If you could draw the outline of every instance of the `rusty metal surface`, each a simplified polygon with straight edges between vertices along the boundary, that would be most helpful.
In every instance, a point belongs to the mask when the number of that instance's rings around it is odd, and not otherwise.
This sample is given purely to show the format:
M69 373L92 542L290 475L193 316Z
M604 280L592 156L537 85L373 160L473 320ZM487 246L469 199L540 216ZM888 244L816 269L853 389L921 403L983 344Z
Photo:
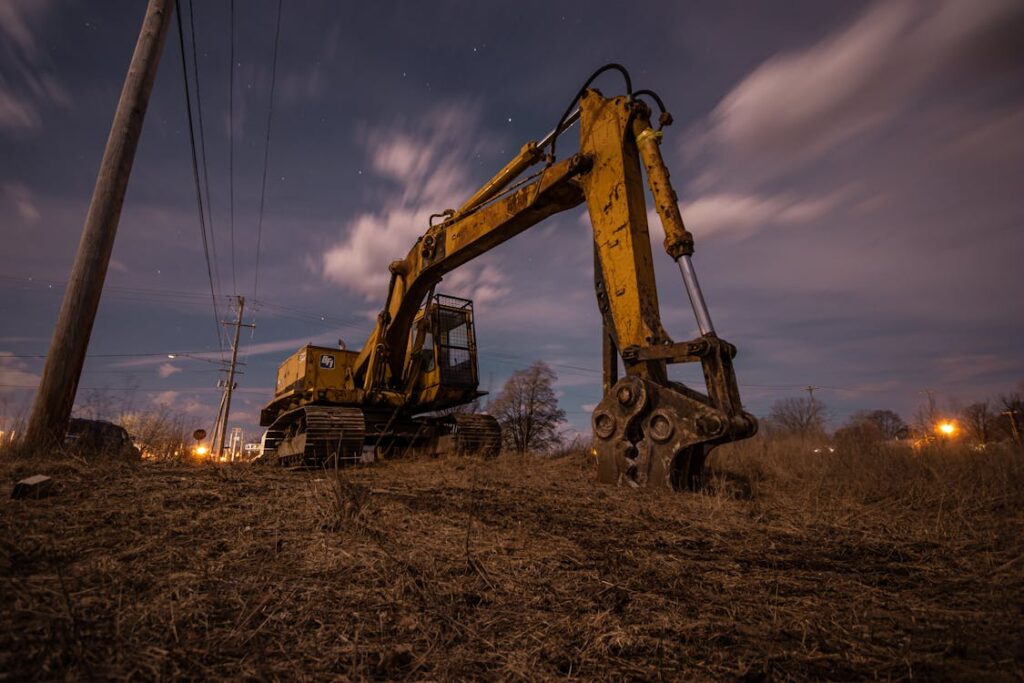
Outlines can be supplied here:
M605 98L598 91L590 89L581 98L580 140L581 152L592 158L594 167L581 178L593 230L600 273L595 273L599 307L617 348L660 344L669 339L661 321L647 218L641 164L631 132L632 102L626 97ZM667 381L664 362L648 361L626 370L631 374L640 374L661 383Z
M599 482L644 488L693 489L699 484L699 475L705 457L711 446L749 436L756 430L756 422L746 412L732 415L708 403L704 397L679 385L662 386L637 376L628 376L619 381L597 406L593 414L594 446L597 453Z
M663 160L660 149L661 131L653 131L650 124L648 111L646 106L639 102L635 106L633 121L633 132L641 159L647 171L648 184L654 201L656 211L663 225L665 236L663 244L666 252L674 259L693 254L694 246L693 236L685 227L679 207L678 198L670 182L670 173Z

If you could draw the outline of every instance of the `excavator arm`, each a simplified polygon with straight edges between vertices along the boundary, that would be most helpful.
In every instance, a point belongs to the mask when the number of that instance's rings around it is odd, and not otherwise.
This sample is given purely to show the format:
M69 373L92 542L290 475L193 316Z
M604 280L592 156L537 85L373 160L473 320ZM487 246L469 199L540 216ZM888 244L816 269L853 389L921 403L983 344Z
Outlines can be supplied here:
M408 393L413 358L423 337L413 329L417 312L446 274L554 214L586 203L594 233L596 295L603 322L605 395L592 417L600 481L638 486L693 487L710 447L750 436L756 431L756 419L743 411L732 365L735 347L716 336L690 261L694 240L684 226L659 148L661 132L652 129L649 109L643 101L629 97L604 98L599 91L586 88L579 95L580 153L556 163L542 151L564 125L541 143L530 143L457 211L446 211L441 222L428 228L405 258L391 263L388 295L374 331L352 366L355 379L368 396ZM702 336L694 340L676 343L668 336L661 323L643 184L644 169L665 234L665 250L679 265ZM668 363L701 362L707 395L668 379ZM546 161L539 173L513 185L527 169ZM620 358L626 375L617 378Z
M536 180L500 199L467 212L464 216L433 226L420 238L405 258L391 263L389 267L391 275L385 307L378 316L377 324L354 365L354 374L367 392L382 391L402 385L413 320L428 294L447 273L479 256L555 213L573 208L584 201L582 189L574 179L586 169L586 158L579 155L547 167Z

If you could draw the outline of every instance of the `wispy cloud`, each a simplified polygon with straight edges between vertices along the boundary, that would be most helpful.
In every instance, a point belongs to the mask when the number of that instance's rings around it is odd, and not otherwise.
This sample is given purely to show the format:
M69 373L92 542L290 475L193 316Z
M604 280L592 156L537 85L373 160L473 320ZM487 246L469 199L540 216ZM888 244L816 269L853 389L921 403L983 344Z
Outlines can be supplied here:
M283 351L295 351L305 344L313 343L318 340L322 343L332 343L343 334L350 334L352 330L339 328L324 332L313 337L309 336L292 338L240 346L239 353L241 357L247 357L279 353ZM160 365L160 372L165 372L164 368L170 368L167 375L160 374L163 378L181 369L168 363L166 358L158 357L143 357L125 360L115 363L113 367L142 367L156 365ZM212 352L192 353L182 359L213 360L221 360L222 356L219 352Z
M157 370L159 377L165 379L177 373L182 372L182 369L170 363L162 363Z
M31 388L37 385L40 379L38 375L27 370L27 366L20 359L14 358L12 353L7 351L0 351L0 395L13 393L26 388Z
M701 235L743 236L768 226L781 226L802 225L818 220L835 206L841 199L841 193L815 198L800 198L782 194L771 195L726 193L699 196L682 207L686 224ZM664 234L663 226L654 209L650 209L648 215L651 237L656 249L660 249Z
M13 130L36 129L40 124L40 117L34 104L24 97L7 90L5 84L0 83L0 127Z
M40 217L40 213L33 199L31 191L27 186L21 183L7 183L2 186L2 193L7 202L12 205L18 214L25 223L34 223L38 221ZM2 104L0 104L0 109L2 109Z
M48 14L51 3L45 0L7 0L0 4L0 55L3 65L0 69L0 129L16 132L38 130L42 125L42 109L53 104L67 106L71 101L66 89L49 73L48 61L38 49L38 43L32 27Z
M436 108L420 116L415 124L397 125L369 132L365 138L371 172L390 186L379 209L359 214L346 224L343 238L325 253L322 260L323 275L329 280L365 296L368 301L382 299L385 294L389 276L387 266L393 260L404 257L428 226L430 215L455 206L475 190L469 172L470 162L481 149L476 110L470 106L451 105ZM494 302L506 294L505 277L496 266L485 259L464 267L445 280L450 293L474 296Z
M873 3L854 23L809 48L780 55L764 63L741 82L720 103L711 116L711 139L717 143L742 152L776 156L781 162L820 157L850 139L891 119L915 101L915 96L940 77L953 70L1017 68L1024 53L1019 36L1024 27L1024 5L1017 0L886 0Z
M1008 158L1014 154L1022 125L1019 106L1006 104L995 117L983 94L1000 78L1014 74L1024 62L1024 44L1016 38L1024 28L1024 5L1016 0L877 0L846 25L806 47L783 52L761 63L729 90L710 114L685 137L682 151L703 170L684 188L683 217L699 237L710 234L735 239L748 237L767 227L833 224L855 207L877 206L882 194L893 190L880 178L923 172L921 152ZM661 232L655 219L651 235Z
M0 6L0 36L26 54L34 54L36 50L36 41L29 25L36 15L43 14L51 3L44 0L5 0Z

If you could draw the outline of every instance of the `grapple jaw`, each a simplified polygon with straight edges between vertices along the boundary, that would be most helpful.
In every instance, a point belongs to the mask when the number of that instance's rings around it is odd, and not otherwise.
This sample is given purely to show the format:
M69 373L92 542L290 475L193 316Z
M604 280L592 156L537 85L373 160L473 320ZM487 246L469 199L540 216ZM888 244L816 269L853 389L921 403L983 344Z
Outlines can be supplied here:
M727 372L708 374L709 366L722 367L711 359L705 359L704 368L709 381L710 397L673 381L664 386L636 375L628 376L616 382L595 409L592 418L599 482L643 488L697 489L706 454L716 445L753 436L757 428L756 419L727 398L733 393L730 386L717 386L721 382L735 385L730 365ZM730 348L723 341L715 345L724 350Z

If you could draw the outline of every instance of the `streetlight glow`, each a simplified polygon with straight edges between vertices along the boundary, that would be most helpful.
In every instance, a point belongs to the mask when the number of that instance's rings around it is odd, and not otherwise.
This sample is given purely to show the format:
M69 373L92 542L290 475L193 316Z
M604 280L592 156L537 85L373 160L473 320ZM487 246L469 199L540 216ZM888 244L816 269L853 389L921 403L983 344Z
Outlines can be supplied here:
M947 420L942 422L937 425L937 431L942 435L947 437L951 437L957 432L957 428L956 424L952 422Z
M204 445L199 445L194 448L194 452L197 456L202 457L206 456L209 452L208 447Z

